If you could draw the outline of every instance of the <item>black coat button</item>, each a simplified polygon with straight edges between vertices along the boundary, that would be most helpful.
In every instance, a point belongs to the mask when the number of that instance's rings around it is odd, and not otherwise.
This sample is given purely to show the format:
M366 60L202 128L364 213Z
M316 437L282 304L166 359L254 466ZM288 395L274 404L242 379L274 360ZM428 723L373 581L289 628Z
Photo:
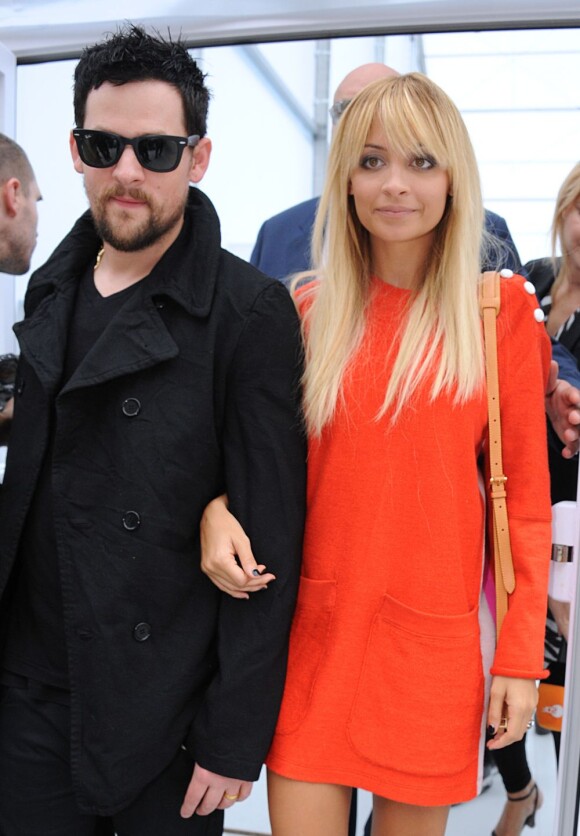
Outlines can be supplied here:
M151 635L151 625L145 622L139 622L133 629L133 636L136 641L142 642L147 640Z
M140 401L136 398L131 398L124 399L122 406L122 411L125 416L130 417L134 417L138 415L141 410L141 405Z
M123 516L123 525L126 530L131 531L138 529L141 523L140 515L135 511L126 511Z

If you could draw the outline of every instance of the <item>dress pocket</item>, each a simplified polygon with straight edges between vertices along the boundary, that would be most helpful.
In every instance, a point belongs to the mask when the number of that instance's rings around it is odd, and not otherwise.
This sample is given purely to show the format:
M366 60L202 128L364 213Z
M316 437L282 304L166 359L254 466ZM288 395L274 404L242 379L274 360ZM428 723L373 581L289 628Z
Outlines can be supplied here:
M477 757L484 700L482 666L477 608L463 615L447 616L417 611L386 595L372 625L365 652L361 674L348 723L348 733L352 746L361 756L375 764L413 775L453 775L465 768Z
M334 609L336 594L336 582L332 580L317 580L301 576L295 614L292 624L286 682L284 696L276 730L279 735L293 732L300 724L308 709L320 665L324 655Z

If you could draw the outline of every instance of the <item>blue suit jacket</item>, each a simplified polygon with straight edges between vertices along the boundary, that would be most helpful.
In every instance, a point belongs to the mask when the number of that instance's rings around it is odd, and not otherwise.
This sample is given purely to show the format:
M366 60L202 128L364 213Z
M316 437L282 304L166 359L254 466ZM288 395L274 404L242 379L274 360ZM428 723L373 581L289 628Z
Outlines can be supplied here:
M294 273L309 269L310 265L310 248L311 234L319 199L313 198L294 206L274 216L263 223L250 258L251 263L267 275L282 280ZM483 263L482 269L500 269L506 267L521 273L521 262L516 248L504 218L486 209L485 220L487 231L499 240L502 249L499 265L495 256L492 263Z

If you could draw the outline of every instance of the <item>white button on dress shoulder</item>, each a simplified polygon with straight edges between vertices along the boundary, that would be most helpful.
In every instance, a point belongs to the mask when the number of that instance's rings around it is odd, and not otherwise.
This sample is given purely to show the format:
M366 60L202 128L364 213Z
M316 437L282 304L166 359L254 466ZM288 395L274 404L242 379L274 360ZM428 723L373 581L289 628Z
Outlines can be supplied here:
M534 309L534 317L536 321L540 323L544 321L545 319L545 315L543 311L539 308Z
M526 281L523 286L526 292L531 295L535 295L535 286L530 281Z
M512 270L507 268L505 268L500 271L500 276L503 278L509 278L513 277L514 274Z

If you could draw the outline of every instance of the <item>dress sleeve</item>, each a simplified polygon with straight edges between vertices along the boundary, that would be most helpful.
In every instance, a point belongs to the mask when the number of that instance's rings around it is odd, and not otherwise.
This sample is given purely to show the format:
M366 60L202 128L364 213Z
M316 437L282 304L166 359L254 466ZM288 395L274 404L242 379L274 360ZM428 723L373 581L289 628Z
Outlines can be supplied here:
M222 594L217 627L218 669L208 687L188 740L188 747L199 764L215 773L244 780L256 780L270 745L280 706L285 676L289 633L298 585L305 511L306 449L301 413L300 381L302 370L302 349L298 317L290 296L281 283L270 283L256 301L241 335L229 373L223 451L229 507L249 536L256 560L277 576L267 589L242 600Z
M551 546L551 513L544 399L551 357L551 347L532 286L520 277L502 280L501 308L498 320L498 354L504 473L507 477L506 487L510 534L516 584L501 631L491 674L527 678L543 678L543 646L547 601L547 591Z

